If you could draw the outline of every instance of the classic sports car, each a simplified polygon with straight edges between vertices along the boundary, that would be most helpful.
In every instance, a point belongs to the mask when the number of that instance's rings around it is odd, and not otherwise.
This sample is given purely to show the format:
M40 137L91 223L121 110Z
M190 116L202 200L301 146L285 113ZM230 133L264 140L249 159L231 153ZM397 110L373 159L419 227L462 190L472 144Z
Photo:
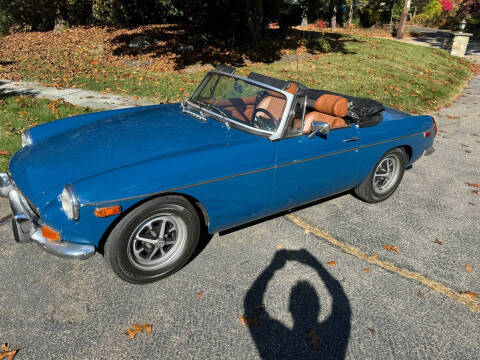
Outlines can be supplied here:
M93 113L47 123L27 130L22 136L23 148L13 155L9 166L10 172L0 174L0 194L9 198L14 217L12 221L14 236L17 242L35 242L50 253L66 258L85 259L100 251L119 277L133 283L147 283L163 278L180 269L189 259L197 246L202 228L215 233L334 194L352 190L357 197L371 203L385 200L397 189L406 168L423 155L431 153L436 129L435 121L429 116L412 116L371 100L351 97L308 88L299 83L281 80L254 73L246 78L234 75L234 68L220 66L208 73L191 96L184 102Z

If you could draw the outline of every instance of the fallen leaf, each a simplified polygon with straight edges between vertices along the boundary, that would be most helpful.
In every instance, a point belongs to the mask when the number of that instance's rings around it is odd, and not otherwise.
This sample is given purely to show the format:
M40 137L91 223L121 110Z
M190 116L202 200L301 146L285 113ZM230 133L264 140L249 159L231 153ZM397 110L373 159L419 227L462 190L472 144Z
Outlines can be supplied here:
M457 116L447 115L447 118L452 119L458 119L461 117Z
M480 140L476 140L476 143L480 144Z
M137 334L138 334L143 331L146 331L148 335L149 334L150 334L152 330L152 325L151 325L144 323L141 325L139 325L135 323L134 323L131 325L131 329L129 329L125 332L129 337L131 339L135 338Z
M472 272L473 270L472 266L468 264L465 264L465 268L467 272Z
M367 273L370 273L371 271L371 269L367 268L363 268L363 271Z
M469 145L465 144L460 144L462 148L463 147L469 147Z
M471 193L475 195L479 194L479 190L472 190Z
M475 299L478 295L478 293L476 293L469 291L460 291L460 295L461 295L472 298L473 299Z
M141 332L141 330L129 329L125 332L129 337L131 339L135 338L136 335Z
M201 291L197 294L197 299L201 299L199 298L203 297L204 293L205 292Z
M150 324L143 323L142 325L143 329L147 332L146 333L150 335L152 330L152 327L154 327Z
M423 299L425 298L425 296L423 292L419 291L418 291L417 295L419 295L417 296Z
M312 329L307 335L308 340L309 338L309 343L310 343L312 347L315 351L319 351L320 347L320 338Z
M6 344L2 344L1 349L0 356L0 360L4 359L9 360L13 360L14 357L19 349L17 346L14 346L10 351L10 346L9 346Z
M0 155L10 155L10 152L5 150L4 151L0 151Z
M384 248L388 251L393 251L397 254L399 254L399 250L396 246L390 245L385 245Z
M244 314L241 318L241 321L243 325L251 327L254 326L256 327L262 325L262 322L256 318L254 317L246 317Z
M283 249L283 246L279 244L278 246L277 244L277 249Z
M480 188L480 184L476 183L473 183L465 182L465 184L471 187Z
M331 267L334 267L336 265L336 261L333 260L326 263Z
M370 327L367 328L373 335L376 331L374 328Z
M375 253L374 253L370 256L372 259L376 259L377 258L377 254Z
M472 153L472 151L467 149L466 151L465 149L465 153L469 153L468 154Z
M439 238L436 238L432 241L435 243L441 245L443 245L444 242L443 241L438 239Z

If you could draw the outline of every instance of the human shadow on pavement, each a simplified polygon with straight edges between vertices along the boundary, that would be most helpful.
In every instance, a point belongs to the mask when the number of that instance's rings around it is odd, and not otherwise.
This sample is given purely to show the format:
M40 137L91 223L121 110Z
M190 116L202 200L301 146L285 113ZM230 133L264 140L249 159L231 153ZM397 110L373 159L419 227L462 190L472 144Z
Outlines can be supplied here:
M278 250L271 263L259 276L248 291L244 300L245 318L252 337L256 344L259 353L262 359L341 359L345 358L351 327L351 310L349 301L340 283L332 276L326 270L315 257L305 249L293 251L285 250ZM331 314L319 323L318 317L322 310L320 300L313 285L306 281L300 281L291 289L289 309L292 315L294 323L292 330L270 316L263 304L265 295L269 281L273 278L276 272L284 267L287 261L296 261L314 269L326 287L332 299Z

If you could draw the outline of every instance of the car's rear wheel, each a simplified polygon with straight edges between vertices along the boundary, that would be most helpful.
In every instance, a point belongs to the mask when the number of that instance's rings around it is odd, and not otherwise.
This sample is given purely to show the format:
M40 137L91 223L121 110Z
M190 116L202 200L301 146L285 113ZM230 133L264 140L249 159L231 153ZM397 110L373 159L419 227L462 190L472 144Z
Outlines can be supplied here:
M354 193L361 199L370 203L377 203L385 200L393 194L402 180L405 168L408 161L408 156L403 148L396 148L387 152L376 164L366 179L354 189Z
M105 258L117 275L124 280L136 284L148 283L159 280L168 276L182 268L192 255L198 243L200 232L200 223L198 215L191 203L184 198L177 196L166 196L153 199L139 206L124 217L111 232L105 244Z

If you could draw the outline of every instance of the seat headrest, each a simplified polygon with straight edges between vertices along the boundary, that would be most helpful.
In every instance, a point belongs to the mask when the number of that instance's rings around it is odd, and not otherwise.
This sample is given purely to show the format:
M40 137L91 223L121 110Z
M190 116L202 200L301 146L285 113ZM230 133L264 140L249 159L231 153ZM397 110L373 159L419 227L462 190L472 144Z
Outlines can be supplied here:
M348 101L346 98L339 96L327 94L324 94L317 99L314 104L314 107L316 111L326 114L339 117L343 117L347 115L348 109Z
M296 84L292 82L291 83L290 81L289 86L285 91L286 91L294 95L296 95L298 91L298 88Z

